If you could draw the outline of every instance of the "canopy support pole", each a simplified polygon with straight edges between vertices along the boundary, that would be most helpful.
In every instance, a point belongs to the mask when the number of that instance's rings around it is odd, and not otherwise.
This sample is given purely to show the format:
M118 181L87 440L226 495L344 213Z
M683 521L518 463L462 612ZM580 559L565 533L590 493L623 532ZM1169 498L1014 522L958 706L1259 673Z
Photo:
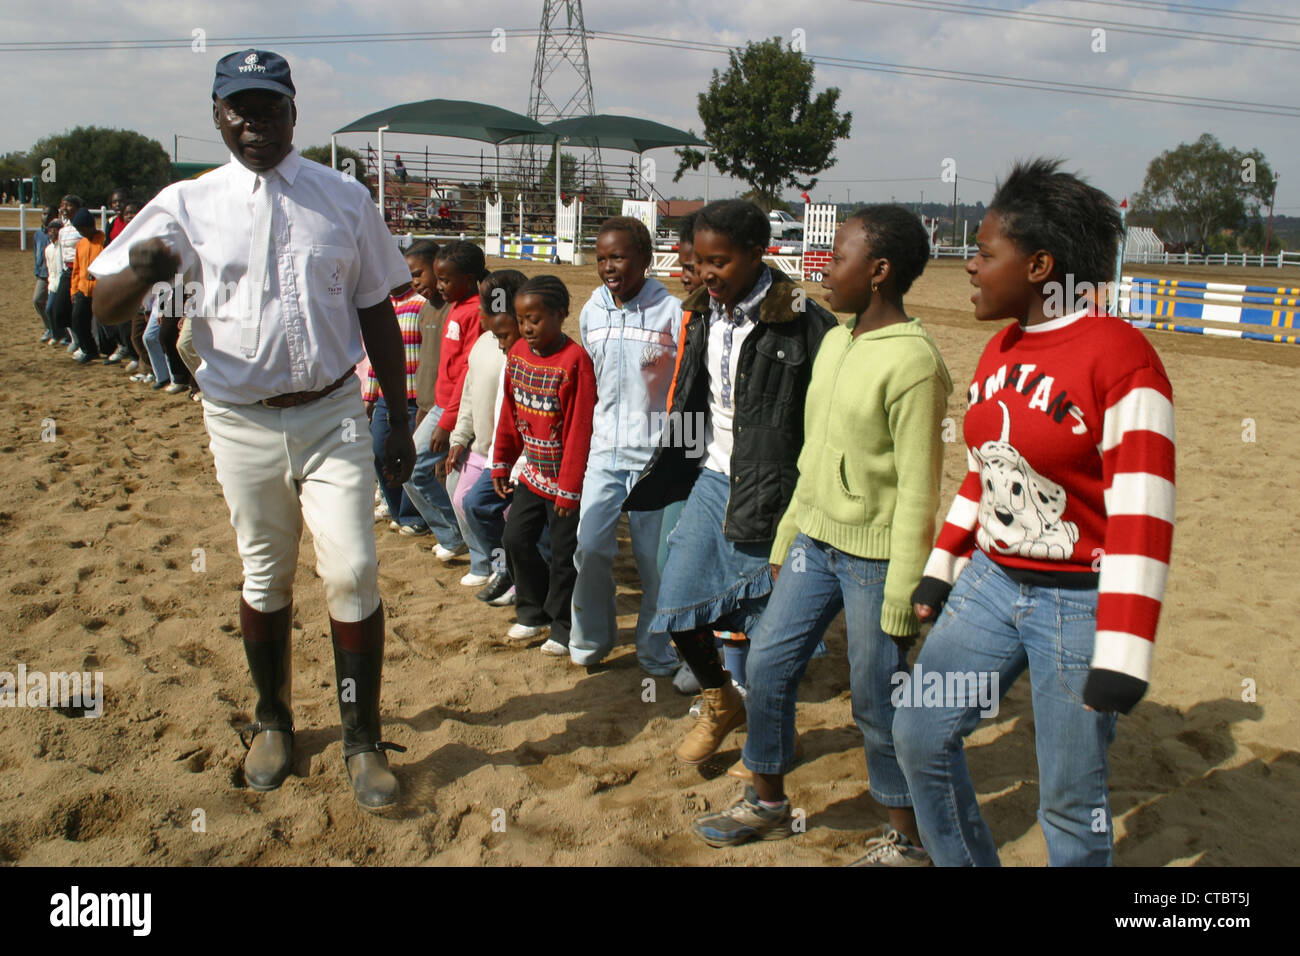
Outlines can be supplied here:
M337 170L338 166L337 161L337 140L336 135L332 134L330 138L331 150L331 168Z
M378 176L377 180L378 188L379 209L382 217L387 223L386 210L385 181L385 165L383 143L383 134L389 127L385 125L378 128L377 132L378 144Z

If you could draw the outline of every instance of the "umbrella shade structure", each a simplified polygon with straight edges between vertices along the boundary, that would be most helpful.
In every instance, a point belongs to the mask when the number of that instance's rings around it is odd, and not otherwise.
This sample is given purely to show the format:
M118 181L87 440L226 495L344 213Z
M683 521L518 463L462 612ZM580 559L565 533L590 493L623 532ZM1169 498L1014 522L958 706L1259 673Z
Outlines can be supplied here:
M688 132L659 123L635 117L606 114L594 114L559 120L546 125L544 135L527 135L514 137L508 142L552 142L556 137L567 138L569 145L589 148L622 150L640 153L651 149L686 145L708 147L708 143Z
M544 126L526 116L499 107L468 101L432 99L395 106L369 114L335 131L335 135L356 132L371 132L386 126L389 132L469 139L497 144L522 134L536 134L545 139L553 139L553 134L547 134Z

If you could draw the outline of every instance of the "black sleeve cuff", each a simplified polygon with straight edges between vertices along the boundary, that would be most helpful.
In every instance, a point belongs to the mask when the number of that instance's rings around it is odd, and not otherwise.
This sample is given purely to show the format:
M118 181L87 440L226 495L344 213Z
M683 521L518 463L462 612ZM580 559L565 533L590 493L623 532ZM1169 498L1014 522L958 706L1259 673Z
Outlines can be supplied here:
M912 595L912 603L928 606L934 610L936 617L942 609L948 598L952 585L938 578L927 576L922 578Z
M1098 711L1109 712L1115 711L1126 714L1138 703L1145 693L1149 683L1124 673L1101 669L1093 669L1089 672L1083 695L1085 704Z

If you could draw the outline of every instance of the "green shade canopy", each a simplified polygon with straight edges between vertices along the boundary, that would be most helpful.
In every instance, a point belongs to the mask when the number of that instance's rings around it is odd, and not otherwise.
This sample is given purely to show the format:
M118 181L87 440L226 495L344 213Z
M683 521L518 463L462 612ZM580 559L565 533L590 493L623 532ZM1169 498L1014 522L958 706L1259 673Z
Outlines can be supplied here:
M387 125L389 132L469 139L496 144L522 134L543 134L543 138L554 139L545 135L545 127L528 117L497 107L469 101L433 99L395 106L369 114L339 129L334 133L371 132Z
M634 117L605 114L596 114L562 119L546 125L544 136L520 136L513 138L510 142L551 142L558 136L566 138L571 146L623 150L640 153L650 149L679 146L709 147L708 143L688 132L659 123Z

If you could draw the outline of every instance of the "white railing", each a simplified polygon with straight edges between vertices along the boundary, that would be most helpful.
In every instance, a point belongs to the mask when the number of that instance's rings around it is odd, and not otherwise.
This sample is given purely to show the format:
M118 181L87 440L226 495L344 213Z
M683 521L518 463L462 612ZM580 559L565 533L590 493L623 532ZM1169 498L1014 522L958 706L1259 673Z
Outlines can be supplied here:
M21 204L16 207L10 206L0 206L0 211L9 210L15 210L18 214L18 225L0 225L0 232L19 232L19 249L25 252L28 248L27 240L29 233L41 227L44 214L44 207ZM106 231L111 210L102 206L90 211L99 217L100 223L100 229Z

